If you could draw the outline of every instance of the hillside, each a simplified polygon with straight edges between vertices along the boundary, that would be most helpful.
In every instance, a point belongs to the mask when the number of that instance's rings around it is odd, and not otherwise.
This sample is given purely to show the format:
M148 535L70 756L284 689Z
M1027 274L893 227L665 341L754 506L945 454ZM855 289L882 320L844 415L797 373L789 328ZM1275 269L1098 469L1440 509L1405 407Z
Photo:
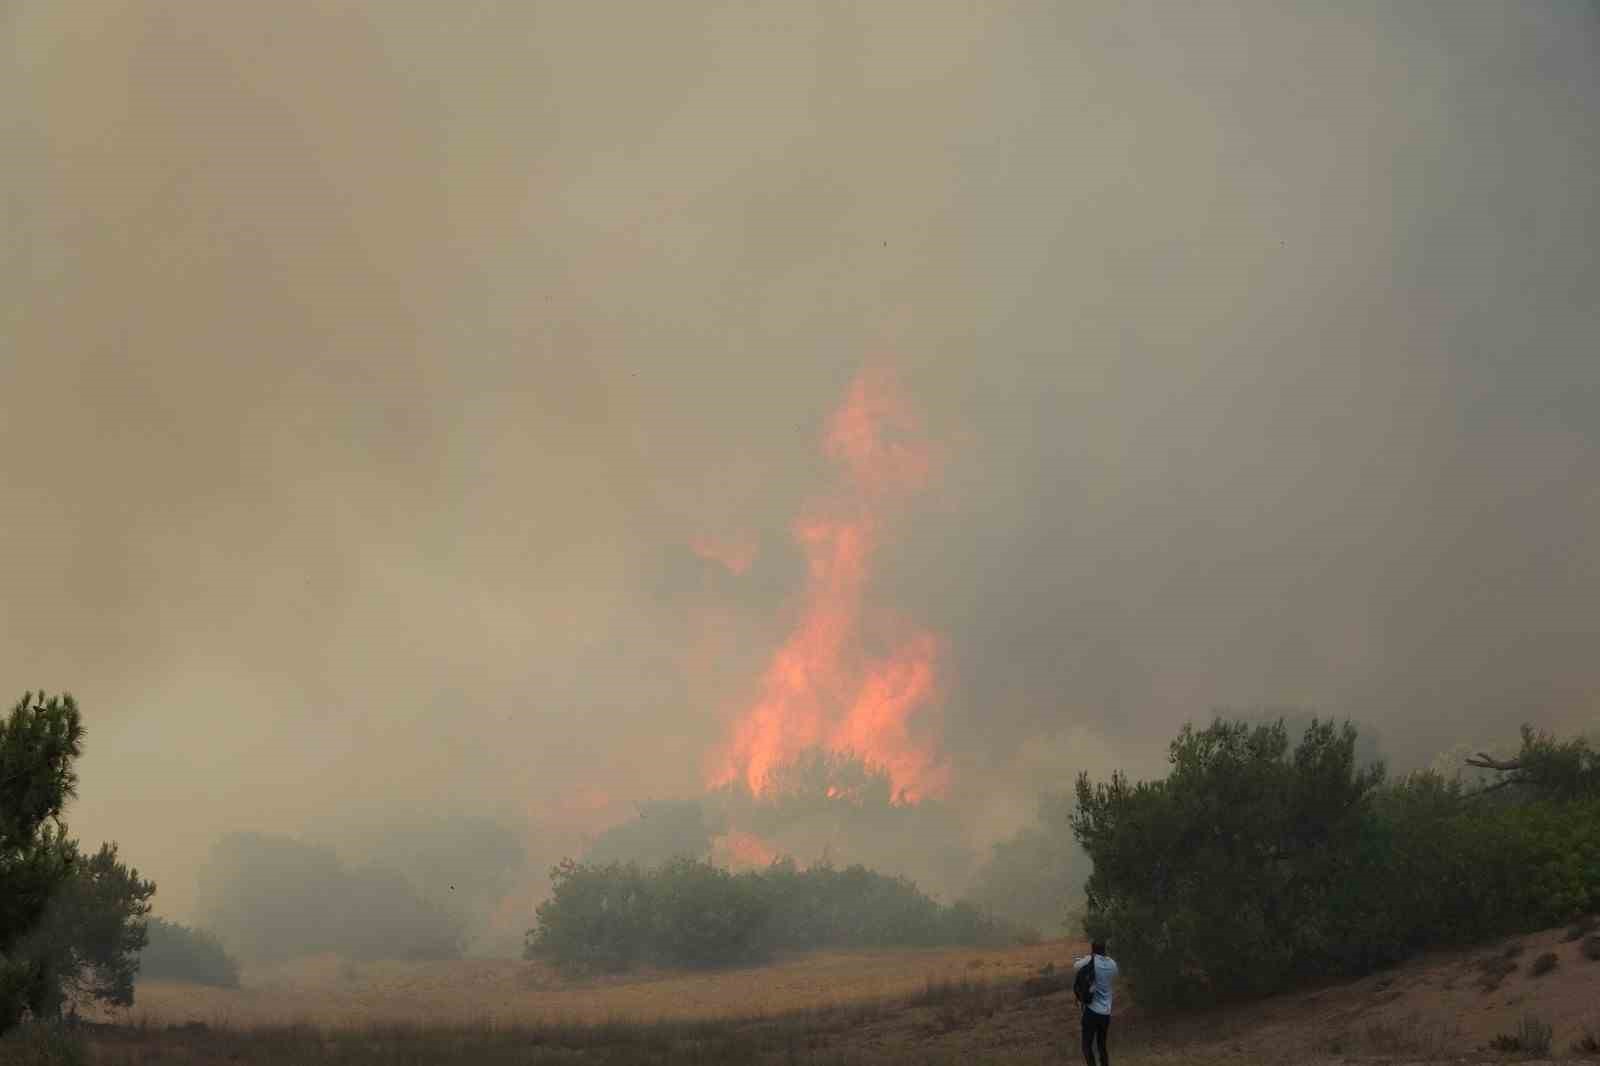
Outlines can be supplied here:
M541 1063L893 1062L1028 1063L1076 1061L1076 1024L1069 990L1022 982L1049 962L1064 963L1082 945L1056 942L1009 950L824 954L765 968L692 975L651 974L568 985L539 967L506 961L351 967L328 959L250 976L238 992L155 982L142 987L132 1024L97 1031L94 1061L123 1066L156 1062ZM1483 1049L1498 1034L1512 1032L1529 1012L1551 1025L1558 1059L1589 1029L1600 1038L1600 966L1557 929L1470 950L1436 953L1372 978L1274 997L1247 1007L1158 1020L1145 1017L1132 1002L1119 1011L1112 1044L1118 1064L1505 1061L1508 1055ZM1558 959L1552 971L1535 977L1533 961L1549 951Z

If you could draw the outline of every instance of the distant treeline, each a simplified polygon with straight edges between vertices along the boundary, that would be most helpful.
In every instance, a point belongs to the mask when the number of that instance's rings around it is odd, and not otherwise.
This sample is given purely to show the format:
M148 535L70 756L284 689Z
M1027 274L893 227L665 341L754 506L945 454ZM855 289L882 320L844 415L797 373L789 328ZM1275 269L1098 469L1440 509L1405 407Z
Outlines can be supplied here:
M460 916L436 900L422 896L403 873L391 867L347 865L332 849L292 838L256 833L234 833L218 839L200 876L200 910L206 927L216 932L227 947L249 960L269 962L316 952L333 952L355 959L437 959L461 956L466 928Z
M835 947L900 947L1005 943L1017 935L1013 928L966 903L941 905L904 878L886 876L856 865L841 870L823 864L804 869L784 860L763 871L736 874L701 859L675 858L653 867L613 862L600 864L565 862L552 871L552 896L537 908L537 926L527 936L526 957L544 957L567 969L580 972L613 972L644 964L672 967L710 967L762 962L780 952Z
M1087 887L1087 931L1108 940L1144 1006L1193 1005L1262 994L1313 978L1364 973L1428 948L1554 925L1600 909L1600 757L1584 739L1561 741L1524 729L1521 754L1510 760L1478 760L1501 778L1484 788L1430 771L1388 781L1381 765L1363 765L1354 726L1315 722L1291 749L1285 725L1220 720L1202 730L1186 727L1171 744L1171 771L1164 780L1134 783L1119 774L1098 785L1080 775L1071 826L1095 865Z

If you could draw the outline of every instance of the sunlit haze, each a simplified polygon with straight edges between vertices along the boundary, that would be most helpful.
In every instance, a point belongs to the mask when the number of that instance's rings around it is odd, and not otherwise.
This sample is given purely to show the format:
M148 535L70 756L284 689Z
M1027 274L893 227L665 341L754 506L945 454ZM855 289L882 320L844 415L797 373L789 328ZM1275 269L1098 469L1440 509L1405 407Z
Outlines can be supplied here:
M70 826L86 843L111 840L159 886L158 914L193 914L197 870L219 835L247 831L303 836L355 853L384 829L448 815L489 819L516 834L529 866L499 905L506 929L526 927L546 868L651 802L736 783L759 795L776 765L814 749L862 754L889 773L898 803L948 802L974 849L1014 829L1079 771L1159 773L1173 731L1220 708L1293 708L1362 722L1393 766L1423 765L1458 744L1513 745L1520 722L1567 730L1600 728L1600 14L1583 3L640 3L9 2L0 5L0 675L12 688L74 693L88 729ZM767 862L773 843L738 829L717 842L728 861Z

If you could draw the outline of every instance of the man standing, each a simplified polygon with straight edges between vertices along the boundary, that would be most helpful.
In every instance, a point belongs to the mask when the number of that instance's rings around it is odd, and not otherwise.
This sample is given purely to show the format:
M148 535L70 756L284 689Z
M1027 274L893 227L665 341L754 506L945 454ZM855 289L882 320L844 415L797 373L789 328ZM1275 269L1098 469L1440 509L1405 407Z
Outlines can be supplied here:
M1091 946L1091 954L1075 962L1075 977L1087 966L1092 967L1086 979L1089 985L1089 997L1083 1002L1082 1025L1082 1047L1087 1066L1096 1066L1095 1047L1098 1043L1100 1066L1109 1066L1107 1039L1113 1000L1113 983L1118 971L1117 963L1105 954L1106 949L1104 941L1094 941ZM1075 979L1075 990L1082 986Z

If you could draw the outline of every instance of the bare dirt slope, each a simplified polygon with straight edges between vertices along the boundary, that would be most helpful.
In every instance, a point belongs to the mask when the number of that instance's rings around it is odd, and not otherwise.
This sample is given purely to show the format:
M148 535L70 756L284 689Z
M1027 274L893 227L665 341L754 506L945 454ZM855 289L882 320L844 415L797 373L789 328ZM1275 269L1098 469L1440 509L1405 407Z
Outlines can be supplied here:
M1245 1034L1250 1044L1263 1048L1299 1046L1398 1054L1415 1051L1446 1055L1476 1052L1501 1034L1514 1032L1529 1014L1553 1028L1553 1052L1564 1054L1588 1032L1600 1039L1600 961L1587 959L1580 940L1567 940L1565 929L1554 929L1461 951L1434 953L1387 972L1354 982L1274 997L1251 1009ZM1545 955L1555 956L1554 967L1541 974L1538 960Z
M157 982L141 986L135 1016L157 1030L184 1021L249 1032L290 1021L336 1030L386 1025L511 1027L559 1022L723 1018L730 1030L781 1032L786 1047L804 1047L807 1062L870 1063L904 1062L1029 1063L1076 1061L1076 1021L1069 991L1028 994L1020 984L1050 962L1060 967L1081 951L1081 943L1058 942L1006 950L820 954L757 969L690 975L651 974L572 984L538 965L510 962L351 965L327 958L249 974L244 988L233 992ZM1119 1064L1503 1061L1508 1056L1485 1048L1499 1034L1512 1033L1529 1013L1553 1027L1552 1058L1522 1061L1583 1061L1568 1050L1588 1031L1600 1038L1600 961L1584 957L1581 941L1564 941L1564 930L1552 930L1467 951L1437 953L1359 981L1288 993L1244 1008L1212 1011L1177 1019L1151 1019L1123 996L1112 1034ZM1536 959L1553 953L1555 966L1536 976ZM804 1011L805 1016L768 1022L756 1017Z

